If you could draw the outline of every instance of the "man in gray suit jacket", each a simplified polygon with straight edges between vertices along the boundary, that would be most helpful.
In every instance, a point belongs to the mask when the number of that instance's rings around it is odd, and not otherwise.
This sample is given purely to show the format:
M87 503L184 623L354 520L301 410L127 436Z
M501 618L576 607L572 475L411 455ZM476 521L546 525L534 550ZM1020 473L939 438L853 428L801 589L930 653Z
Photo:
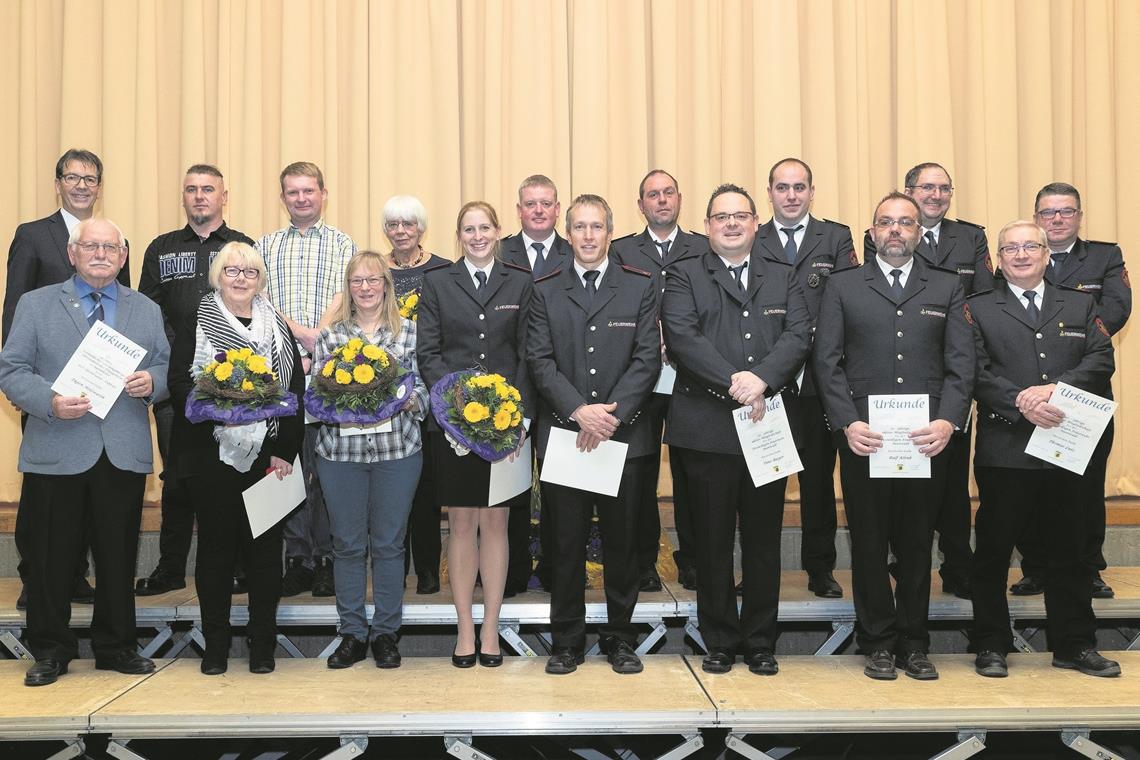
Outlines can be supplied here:
M71 233L67 252L77 274L60 284L47 286L24 295L16 308L12 332L0 353L0 391L29 415L19 454L19 470L25 475L25 493L36 507L27 514L32 551L28 585L28 641L38 661L26 674L26 686L52 684L78 654L76 635L70 630L70 598L85 523L90 526L97 578L95 608L91 628L97 668L127 673L151 673L154 663L137 654L132 586L146 474L153 470L148 406L165 397L169 349L159 307L144 296L115 282L126 257L125 241L119 228L108 220L92 219L81 222ZM123 391L103 420L91 413L92 401L85 396L65 397L53 392L52 385L89 331L100 320L146 350L138 369L125 377Z

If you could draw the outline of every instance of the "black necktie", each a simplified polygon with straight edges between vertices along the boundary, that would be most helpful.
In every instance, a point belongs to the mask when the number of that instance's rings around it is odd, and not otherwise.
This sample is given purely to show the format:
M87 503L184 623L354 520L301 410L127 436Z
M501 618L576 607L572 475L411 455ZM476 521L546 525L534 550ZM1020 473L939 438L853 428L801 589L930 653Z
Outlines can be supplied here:
M892 293L897 300L901 299L903 294L903 286L901 282L901 278L902 270L898 269L892 269L890 273L893 279L891 286Z
M476 287L477 293L481 302L485 302L487 278L487 276L485 272L481 270L477 270L474 275L477 282Z
M671 240L666 240L657 243L658 248L659 247L662 260L666 258L671 246Z
M95 303L95 306L87 317L88 325L92 325L97 321L104 319L104 310L101 302L102 298L102 294L98 291L94 291L89 295Z
M1063 251L1059 252L1051 252L1051 265L1053 278L1058 278L1067 252Z
M531 246L535 253L535 257L534 264L532 268L534 277L537 278L545 273L546 258L544 255L544 244L540 242L534 242Z
M584 273L586 298L587 307L591 307L597 290L596 283L600 273L596 270L589 270Z
M747 267L748 262L746 261L737 266L728 266L729 269L742 292L746 292L746 287L742 278L743 274L743 270Z
M795 234L798 230L802 229L802 225L798 225L793 228L781 228L781 230L787 237L783 250L788 263L794 264L797 254L797 247L795 241Z
M923 241L928 250L928 256L933 261L937 256L937 244L932 230L927 230L924 234Z
M1035 303L1035 299L1037 294L1035 291L1027 290L1023 294L1027 301L1027 314L1032 323L1036 324L1039 320L1040 311Z

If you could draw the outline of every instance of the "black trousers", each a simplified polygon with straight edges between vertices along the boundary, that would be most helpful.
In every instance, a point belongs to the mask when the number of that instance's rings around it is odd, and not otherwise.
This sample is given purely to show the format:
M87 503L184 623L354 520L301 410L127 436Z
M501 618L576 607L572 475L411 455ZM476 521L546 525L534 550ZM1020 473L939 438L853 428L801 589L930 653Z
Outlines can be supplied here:
M78 656L78 641L70 627L71 599L85 537L85 527L89 527L96 572L96 597L91 631L95 655L107 655L137 647L133 584L146 475L117 469L104 453L88 471L73 475L24 474L24 491L34 508L26 512L31 547L28 578L27 632L29 645L36 658L68 661Z
M162 480L161 524L159 541L160 555L157 570L175 577L185 577L188 556L193 534L194 512L184 485L176 478L166 477L164 472ZM165 401L152 407L155 422L158 447L165 467L169 465L169 445L174 411L169 401Z
M836 562L835 538L837 523L834 475L836 456L835 439L828 427L819 397L814 396L799 396L800 429L803 446L799 451L804 469L798 474L801 506L801 565L810 574L833 572Z
M1080 484L1082 508L1085 521L1084 529L1085 543L1081 555L1092 571L1100 572L1108 567L1102 550L1106 534L1105 484L1107 463L1114 439L1114 423L1111 419L1092 455ZM1016 545L1022 556L1021 570L1025 576L1043 577L1049 560L1045 540L1040 533L1040 524L1032 524L1021 536Z
M440 570L441 544L441 507L436 497L434 471L431 448L439 439L429 434L424 424L421 429L423 467L413 500L405 540L405 576L413 558L416 575L420 577L433 574L438 577Z
M660 447L651 458L639 501L637 551L639 573L643 575L655 569L660 546L661 528L658 494L658 485L660 474ZM679 455L677 447L670 447L670 469L673 486L673 504L675 525L678 535L678 547L674 554L674 560L679 568L692 564L692 533L688 504L683 495L685 491L684 474L678 463ZM648 415L648 423L655 441L661 440L671 395L652 393L643 410L643 414Z
M685 449L682 459L687 478L688 498L692 508L696 555L698 620L701 634L709 650L747 653L758 650L774 651L778 636L777 621L781 569L780 544L786 478L758 487L754 486L743 456ZM738 613L733 572L733 545L739 520L743 581L743 601Z
M200 603L203 633L208 649L224 654L229 649L232 582L236 563L240 560L245 568L249 599L249 621L245 630L252 639L264 642L275 638L277 608L281 595L282 573L282 521L256 538L252 537L241 493L265 476L269 457L263 455L256 460L247 473L241 473L220 462L208 472L184 479L198 520L198 538L195 581Z
M884 649L903 657L914 651L929 650L927 624L930 590L930 572L933 522L939 511L945 488L948 448L931 460L931 479L869 478L869 458L854 454L844 441L839 447L844 504L852 543L852 579L856 624L856 643L864 654ZM888 567L888 550L897 558L896 585L893 595Z
M948 452L946 489L944 499L935 521L935 528L939 534L938 547L943 556L940 572L942 579L953 582L959 582L970 577L973 554L970 543L971 521L971 504L969 494L969 480L971 445L970 431L954 432Z
M551 622L553 646L582 652L585 645L585 576L586 542L593 514L596 507L605 555L604 583L607 606L607 623L600 627L601 636L615 636L636 646L636 629L630 621L638 597L639 577L635 547L639 500L651 457L637 457L626 460L617 496L612 497L549 483L545 483L544 496L548 502L544 519L551 523L553 554L548 562L552 577L551 602Z
M1035 470L977 466L975 473L981 497L976 529L977 549L972 577L974 626L970 647L975 651L990 650L1006 653L1012 650L1009 610L1005 587L1010 558L1015 542L1028 529L1034 526L1048 560L1041 572L1044 580L1048 646L1058 655L1069 657L1083 649L1095 646L1095 618L1091 601L1093 570L1082 556L1087 540L1085 532L1088 522L1082 497L1087 491L1082 477L1058 468Z

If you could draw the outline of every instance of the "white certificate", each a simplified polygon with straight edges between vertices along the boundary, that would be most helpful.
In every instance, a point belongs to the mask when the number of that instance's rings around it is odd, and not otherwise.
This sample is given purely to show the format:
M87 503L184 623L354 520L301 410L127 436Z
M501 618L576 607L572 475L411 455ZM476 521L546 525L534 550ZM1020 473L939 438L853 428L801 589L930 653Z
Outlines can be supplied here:
M910 431L929 426L929 396L925 394L901 394L897 395L872 395L868 397L869 416L868 423L872 431L882 434L883 438L882 447L870 455L869 474L871 478L931 478L930 459L924 455L909 437Z
M733 412L736 429L744 457L755 486L758 487L803 470L790 429L782 394L778 394L766 401L766 413L758 423L750 420L751 406L741 407Z
M51 387L58 395L70 397L85 397L91 401L90 412L101 419L105 418L124 389L125 378L138 368L146 354L146 350L98 319L92 326Z
M488 506L498 504L530 489L532 485L532 466L531 441L527 437L514 461L510 462L507 458L491 463L488 496Z
M652 392L671 396L676 378L676 370L672 365L663 363L657 382Z
M577 433L569 430L552 427L548 439L541 476L542 481L558 484L613 497L617 495L629 445L611 440L604 441L591 452L580 452L576 445Z
M242 492L252 536L256 538L275 525L303 502L306 496L304 482L304 475L298 455L293 464L293 472L278 481L275 473L266 474L259 482Z
M1024 452L1082 476L1092 454L1117 406L1116 402L1082 390L1064 383L1058 383L1048 403L1064 411L1064 420L1056 427L1049 429L1035 427Z

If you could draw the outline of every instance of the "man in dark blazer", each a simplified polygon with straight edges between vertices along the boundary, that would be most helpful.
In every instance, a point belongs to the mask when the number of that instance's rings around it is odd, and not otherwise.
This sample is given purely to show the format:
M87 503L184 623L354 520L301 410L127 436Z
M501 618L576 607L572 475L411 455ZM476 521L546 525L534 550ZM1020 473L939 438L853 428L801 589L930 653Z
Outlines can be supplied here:
M105 219L89 219L76 226L67 249L77 273L62 283L43 287L20 298L9 339L0 353L0 388L10 401L29 414L18 461L32 509L27 517L32 548L28 587L28 641L37 661L24 677L27 686L52 684L78 655L77 635L70 628L70 600L86 523L90 528L97 577L95 609L91 626L96 668L136 674L152 672L153 662L137 654L133 580L146 475L153 469L148 406L167 395L168 346L159 308L146 297L115 282L126 257L125 239L117 226ZM55 394L51 387L88 332L99 320L146 350L137 370L125 376L122 391L103 420L92 413L90 398Z
M1053 652L1053 666L1097 676L1119 676L1120 666L1096 652L1096 622L1091 600L1093 568L1087 561L1086 479L1103 477L1103 472L1086 470L1082 476L1024 453L1035 428L1054 428L1063 421L1065 413L1051 403L1058 382L1103 397L1115 367L1108 326L1097 314L1094 296L1048 282L1044 276L1050 261L1049 239L1033 221L1023 220L1007 224L998 235L998 251L1003 277L994 289L968 298L964 314L973 328L978 358L976 396L979 408L974 473L980 490L973 582L974 628L970 639L979 675L1002 678L1008 674L1006 656L1013 648L1005 584L1014 541L1032 524L1049 559L1043 566L1049 647Z
M645 231L613 240L610 253L614 260L658 275L663 288L669 272L680 261L699 254L708 244L704 236L682 230L677 223L682 199L676 179L662 169L654 169L645 176L639 186L638 207L647 222ZM657 488L660 466L660 450L659 446L644 483L638 522L638 564L641 592L661 591L661 583L656 567L661 532ZM679 461L681 450L670 449L670 468L673 486L673 508L679 547L673 552L679 581L685 588L696 589L691 509L683 496L687 491ZM664 393L653 393L645 409L655 438L660 440L671 395Z
M1079 191L1069 183L1055 182L1042 187L1035 198L1035 220L1046 232L1050 253L1045 279L1051 284L1077 289L1092 294L1098 315L1112 337L1122 329L1130 315L1132 302L1130 286L1120 247L1115 243L1085 240L1079 237L1083 213ZM1100 576L1107 566L1103 553L1105 534L1105 482L1107 463L1114 437L1114 425L1111 421L1086 471L1083 482L1088 520L1085 558L1094 571L1092 591L1093 598L1113 598L1114 592ZM1041 594L1045 587L1041 581L1047 562L1044 547L1031 530L1017 545L1022 554L1023 578L1010 588L1015 595ZM1107 386L1104 394L1111 398L1111 386Z
M920 240L915 255L932 265L957 272L966 295L993 288L993 268L983 227L960 219L954 220L946 218L954 191L953 183L946 169L939 164L927 162L912 167L905 176L905 193L915 199L920 209ZM965 599L970 597L969 581L972 552L970 546L971 504L969 489L970 433L967 425L962 431L956 431L947 464L947 495L934 525L939 535L938 547L943 556L940 572L944 591ZM875 244L869 229L864 242L865 261L874 257Z
M74 274L74 267L68 258L67 243L71 231L82 221L91 217L101 189L103 168L100 158L90 150L68 149L59 159L55 167L55 188L60 200L60 209L45 218L19 225L10 246L2 321L2 340L7 342L17 303L23 294L47 285L63 282ZM21 558L18 569L22 581L26 584L30 548L25 520L21 517L27 510L18 510L15 540ZM94 599L94 593L86 579L87 567L87 542L80 548L81 560L72 601L91 603ZM118 281L125 286L129 286L129 269L125 264L118 274ZM22 590L18 604L21 608L26 604L26 593ZM22 488L21 503L25 500Z
M857 644L866 656L865 674L873 679L896 679L896 661L912 679L935 679L939 675L928 657L927 616L930 592L930 555L934 521L942 502L946 479L947 448L956 429L964 428L969 414L974 376L974 347L968 324L961 317L964 298L959 278L951 271L936 268L913 254L920 238L919 206L912 197L896 192L885 197L874 210L873 223L877 253L862 265L833 275L824 294L815 335L813 363L829 424L847 438L839 447L844 504L852 542L852 562ZM917 452L930 458L930 478L870 478L869 456L882 446L883 434L869 427L869 395L927 394L930 423L910 432L909 437ZM897 557L897 588L892 592L887 560L889 550Z
M544 483L545 517L551 524L551 620L553 650L545 668L548 674L567 674L583 662L585 639L585 544L592 515L596 508L605 551L604 577L608 622L601 627L601 645L615 673L641 673L642 663L636 653L636 631L631 622L639 585L635 544L639 500L650 460L659 445L642 411L660 372L660 341L657 318L659 294L656 276L607 259L613 227L612 210L599 195L580 195L567 210L567 231L573 246L573 258L567 267L545 276L536 283L527 342L527 358L535 385L543 401L539 408L536 441L537 457L545 460L551 428L556 427L576 432L578 449L588 452L609 439L627 444L626 459L617 495L612 497L551 483Z
M806 303L789 264L764 259L753 247L756 228L756 205L745 189L727 183L715 189L707 206L705 225L710 247L699 257L686 259L668 276L661 314L665 343L678 372L666 425L665 439L672 451L684 447L682 458L696 538L698 620L708 652L701 667L709 673L728 673L740 651L754 674L771 675L779 671L775 655L780 577L780 536L782 527L784 479L755 488L745 462L732 413L747 405L755 422L763 417L767 397L790 388L809 351L810 319ZM738 520L742 552L743 604L738 614L733 575L733 546Z
M767 192L774 216L758 229L754 247L761 256L773 261L791 264L798 284L804 294L814 328L824 288L832 272L858 264L848 226L809 215L814 193L813 175L809 166L798 158L786 158L776 163L769 172ZM836 446L825 419L809 360L804 369L798 398L787 406L799 416L798 432L802 433L800 455L804 469L799 474L801 514L801 565L808 574L808 588L820 597L837 598L842 596L842 588L833 576L836 559L835 538L837 527L834 481Z

